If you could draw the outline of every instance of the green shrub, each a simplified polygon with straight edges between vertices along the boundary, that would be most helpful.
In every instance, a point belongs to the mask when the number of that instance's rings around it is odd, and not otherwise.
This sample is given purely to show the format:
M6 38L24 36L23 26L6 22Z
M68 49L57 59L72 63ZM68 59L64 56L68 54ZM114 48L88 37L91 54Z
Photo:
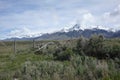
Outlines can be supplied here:
M68 48L63 48L62 50L60 49L57 50L54 54L55 59L58 60L64 61L65 60L70 60L72 55L73 55L73 53L72 49Z

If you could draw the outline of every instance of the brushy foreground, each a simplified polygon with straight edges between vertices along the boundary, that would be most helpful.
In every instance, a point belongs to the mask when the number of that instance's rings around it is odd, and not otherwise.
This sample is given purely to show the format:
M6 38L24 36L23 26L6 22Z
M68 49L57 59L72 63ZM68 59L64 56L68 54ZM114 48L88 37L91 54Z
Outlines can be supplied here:
M14 79L21 80L120 80L120 40L118 39L110 39L104 40L103 37L99 36L100 37L95 37L88 40L89 39L84 39L80 38L76 43L76 41L72 42L68 41L66 41L70 43L63 45L57 45L57 47L56 49L56 45L50 45L46 48L41 50L34 53L34 51L30 49L28 49L17 52L17 54L7 53L8 52L2 53L0 55L0 80L16 80ZM63 41L62 44L67 43ZM22 43L21 47L23 45Z

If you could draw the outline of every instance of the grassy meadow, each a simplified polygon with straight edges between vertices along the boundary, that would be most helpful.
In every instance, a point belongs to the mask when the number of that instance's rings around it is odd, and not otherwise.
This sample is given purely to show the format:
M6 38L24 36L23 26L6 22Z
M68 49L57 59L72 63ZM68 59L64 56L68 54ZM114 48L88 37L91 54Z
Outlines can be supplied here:
M14 52L14 42L12 41L1 41L0 44L0 80L16 80L14 79L21 80L120 80L120 40L119 38L115 39L105 39L103 36L99 35L95 35L88 39L87 39L81 36L79 39L63 40L54 41L50 40L44 41L35 41L35 45L33 49L33 41L16 41L16 55ZM53 42L44 47L43 46L49 42Z

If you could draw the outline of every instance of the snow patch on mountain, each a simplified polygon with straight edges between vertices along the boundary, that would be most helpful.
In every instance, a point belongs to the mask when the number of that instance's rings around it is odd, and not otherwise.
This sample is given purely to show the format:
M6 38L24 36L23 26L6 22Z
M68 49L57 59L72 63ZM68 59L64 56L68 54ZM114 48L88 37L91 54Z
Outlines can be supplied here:
M77 30L75 31L81 30L81 28L79 24L75 24L72 28L69 29L69 31L72 31Z
M76 30L74 31L82 30L81 26L79 24L75 24L74 26L70 28L66 27L62 29L59 31L57 32L68 32L72 31Z
M86 27L79 25L81 24L75 24L73 27L69 28L66 27L62 29L59 31L57 32L65 32L76 31L83 30L84 31L86 29L96 30L100 29L105 30L111 32L115 32L116 30L115 29L102 26L94 25L89 26L91 27L85 28Z
M42 35L46 33L43 33L32 31L29 29L25 27L22 28L16 29L15 29L11 31L10 32L8 35L9 37L7 38L14 38L12 37L19 38L33 38L42 36ZM81 24L76 24L72 27L66 27L58 31L55 31L51 33L48 34L50 34L54 33L59 32L63 33L64 31L66 33L72 31L77 31L82 30L83 32L86 28L85 27L80 25ZM107 27L101 26L93 26L95 25L91 26L88 28L87 29L95 30L96 31L100 29L105 30L109 32L115 32L116 30L111 28L111 29Z

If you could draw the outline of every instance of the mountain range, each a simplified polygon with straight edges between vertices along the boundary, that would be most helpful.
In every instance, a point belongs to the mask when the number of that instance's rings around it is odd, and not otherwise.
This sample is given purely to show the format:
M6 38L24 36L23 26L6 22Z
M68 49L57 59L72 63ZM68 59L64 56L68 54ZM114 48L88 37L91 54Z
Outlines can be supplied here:
M79 24L75 24L73 27L65 29L65 28L60 30L56 32L50 33L41 34L36 37L37 36L33 37L35 36L29 37L15 38L9 38L4 40L16 40L14 39L19 40L34 40L32 39L41 40L63 40L68 39L79 38L81 35L87 38L89 38L94 34L100 34L104 36L106 38L120 38L120 30L116 31L109 30L98 28L98 27L90 29L85 29L83 30Z

